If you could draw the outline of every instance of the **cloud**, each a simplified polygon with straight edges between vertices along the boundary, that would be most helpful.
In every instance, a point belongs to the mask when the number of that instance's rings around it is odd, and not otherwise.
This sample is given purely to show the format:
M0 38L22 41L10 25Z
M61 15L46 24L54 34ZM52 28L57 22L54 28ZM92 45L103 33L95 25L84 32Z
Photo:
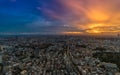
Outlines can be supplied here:
M89 0L68 0L70 1L66 0L59 0L58 3L65 8L62 9L66 10L62 15L54 10L52 9L48 9L50 8L43 10L49 17L57 19L69 25L69 28L66 28L66 31L71 31L69 30L73 31L72 27L74 27L74 30L90 34L93 33L93 34L96 33L107 33L109 32L118 33L120 32L119 28L120 24L120 10L119 6L120 4L120 0L91 0L93 1ZM62 11L61 8L60 11ZM69 29L70 28L72 29Z
M60 22L56 21L51 21L44 18L38 18L38 19L32 22L27 24L26 27L30 29L29 30L33 31L34 32L39 32L43 33L41 32L51 34L49 33L53 34L51 33L57 33L61 31L59 28L61 28L62 23L60 26Z
M118 0L93 0L95 1L87 0L69 0L69 2L66 0L62 0L62 3L67 7L68 7L69 10L72 11L72 14L78 17L74 18L73 22L73 26L74 25L77 27L79 27L89 33L100 33L115 32L119 33L120 32L119 29L119 25L117 24L120 24L120 9L117 7L120 5L120 1ZM82 18L86 20L77 20L77 18ZM96 24L96 28L90 28L91 26L95 26ZM92 31L96 31L97 32L92 32ZM100 28L99 26L100 24ZM81 26L82 25L84 26Z
M28 26L38 28L39 27L48 26L52 26L52 22L41 18L38 18L38 19L29 24L28 25Z

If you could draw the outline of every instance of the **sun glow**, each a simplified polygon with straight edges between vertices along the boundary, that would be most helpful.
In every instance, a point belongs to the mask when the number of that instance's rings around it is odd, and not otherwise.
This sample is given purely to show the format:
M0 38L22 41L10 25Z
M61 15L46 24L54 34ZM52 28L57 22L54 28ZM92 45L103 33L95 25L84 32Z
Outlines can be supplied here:
M95 24L87 25L88 29L86 29L86 32L89 34L113 34L111 33L115 34L120 33L120 29L119 25L120 27L119 23L116 27L116 24L106 24L98 23L100 24Z
M63 32L63 34L75 35L83 34L83 32Z
M111 34L111 35L115 34L120 33L120 8L118 6L120 5L120 1L118 0L93 0L95 1L87 0L69 0L69 3L68 0L59 0L63 2L61 3L67 8L70 13L69 14L67 13L66 15L71 17L67 17L71 19L72 16L72 20L68 20L68 24L70 24L72 28L73 27L75 28L74 31L79 31L79 30L83 32L85 34L102 34L100 35L107 34ZM66 32L69 34L77 34L80 32ZM74 29L70 30L73 31L73 30Z
M93 21L96 21L101 22L109 20L109 14L106 14L106 12L102 10L96 8L94 9L95 8L91 9L89 13L87 13L88 18Z
M85 32L92 34L100 34L101 32L102 31L94 30L88 30Z

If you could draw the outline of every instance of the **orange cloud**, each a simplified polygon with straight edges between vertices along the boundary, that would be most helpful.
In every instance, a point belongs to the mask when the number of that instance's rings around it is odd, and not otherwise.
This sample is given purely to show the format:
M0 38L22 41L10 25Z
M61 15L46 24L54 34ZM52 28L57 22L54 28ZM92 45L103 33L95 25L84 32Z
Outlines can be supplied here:
M77 28L78 29L79 27L79 29L84 31L84 33L92 34L93 33L98 34L102 34L106 33L104 34L113 33L120 33L120 10L119 6L120 4L120 0L61 0L60 2L67 8L68 12L69 18L73 18L73 19L69 21L68 19L68 24L69 24Z
M84 33L83 32L79 32L75 31L77 32L64 32L61 34L67 34L74 35L72 34L76 35L80 35Z

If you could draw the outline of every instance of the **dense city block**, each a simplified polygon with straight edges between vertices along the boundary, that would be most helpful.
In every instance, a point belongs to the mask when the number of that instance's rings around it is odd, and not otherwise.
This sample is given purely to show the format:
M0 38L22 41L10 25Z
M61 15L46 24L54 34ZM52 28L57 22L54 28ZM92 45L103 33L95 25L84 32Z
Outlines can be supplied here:
M98 38L94 37L76 36L30 36L9 36L7 37L1 37L0 40L0 75L120 75L119 71L120 65L120 39L118 38Z

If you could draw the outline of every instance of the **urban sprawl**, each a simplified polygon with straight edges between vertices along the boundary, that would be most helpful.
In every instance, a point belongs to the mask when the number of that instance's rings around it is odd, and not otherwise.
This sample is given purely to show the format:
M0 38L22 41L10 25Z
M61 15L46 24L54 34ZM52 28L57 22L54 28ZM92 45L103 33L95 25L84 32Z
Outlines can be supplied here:
M0 75L120 75L120 39L118 38L99 38L91 37L71 36L26 36L12 36L8 37L0 37Z

